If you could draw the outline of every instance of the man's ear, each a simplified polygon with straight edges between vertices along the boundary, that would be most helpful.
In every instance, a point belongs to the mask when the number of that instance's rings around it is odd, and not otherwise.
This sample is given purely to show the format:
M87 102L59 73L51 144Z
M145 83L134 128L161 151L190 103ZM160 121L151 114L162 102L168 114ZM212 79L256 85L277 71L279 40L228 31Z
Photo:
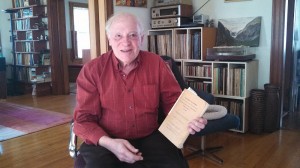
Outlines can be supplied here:
M143 43L144 39L144 35L141 35L141 43Z
M110 41L110 39L108 37L107 39L109 46L111 46Z

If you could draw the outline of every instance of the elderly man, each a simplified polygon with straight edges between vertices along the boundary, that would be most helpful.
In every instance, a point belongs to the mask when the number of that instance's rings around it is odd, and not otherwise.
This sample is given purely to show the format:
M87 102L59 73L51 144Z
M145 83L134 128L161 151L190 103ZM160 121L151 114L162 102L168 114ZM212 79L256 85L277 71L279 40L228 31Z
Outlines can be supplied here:
M77 104L74 115L74 130L77 135L85 141L80 148L80 152L83 156L88 167L102 167L109 168L132 167L171 168L179 168L186 167L186 162L176 147L157 130L159 126L157 121L158 117L158 108L162 107L166 115L182 92L177 81L164 61L156 54L140 50L144 38L142 25L134 15L127 13L118 13L110 18L107 23L106 28L107 37L112 50L91 61L84 66L77 79ZM205 127L207 120L202 118L197 118L189 124L188 129L191 134L198 132Z

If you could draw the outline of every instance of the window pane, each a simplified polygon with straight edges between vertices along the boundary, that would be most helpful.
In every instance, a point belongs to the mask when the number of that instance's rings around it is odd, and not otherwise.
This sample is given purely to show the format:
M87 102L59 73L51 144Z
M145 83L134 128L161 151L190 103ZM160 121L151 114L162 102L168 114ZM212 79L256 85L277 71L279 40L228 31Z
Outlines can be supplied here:
M74 30L77 31L77 44L78 54L77 52L78 58L82 58L82 49L90 49L90 44L89 25L89 21L88 8L76 7L73 8L74 16Z

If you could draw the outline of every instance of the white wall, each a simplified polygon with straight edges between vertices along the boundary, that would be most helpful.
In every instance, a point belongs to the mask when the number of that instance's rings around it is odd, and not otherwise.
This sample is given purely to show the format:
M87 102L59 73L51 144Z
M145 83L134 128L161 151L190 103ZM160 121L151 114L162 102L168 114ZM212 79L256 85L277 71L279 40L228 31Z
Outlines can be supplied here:
M1 36L2 52L4 57L6 57L6 63L12 63L12 45L10 41L10 23L9 18L10 20L10 15L1 10L4 10L10 8L12 8L12 1L10 0L5 0L7 1L2 0L0 3L0 30Z
M151 22L150 17L150 8L151 8L153 4L153 0L148 0L147 3L147 8L139 7L133 7L119 6L115 6L115 0L114 1L114 13L125 12L131 13L137 16L144 26L145 33L144 31L145 36L144 41L142 47L143 50L147 50L147 39L146 35L148 34L148 30L151 29L150 22Z
M206 14L210 16L210 18L215 20L215 26L217 26L217 20L219 19L230 18L249 17L262 16L262 21L259 47L254 47L256 57L259 61L258 78L258 87L262 89L265 83L269 83L270 69L270 61L271 41L272 5L272 0L255 0L240 2L224 2L224 0L210 0L205 6L196 13L196 15L201 14ZM195 11L205 3L206 1L193 0L193 7Z

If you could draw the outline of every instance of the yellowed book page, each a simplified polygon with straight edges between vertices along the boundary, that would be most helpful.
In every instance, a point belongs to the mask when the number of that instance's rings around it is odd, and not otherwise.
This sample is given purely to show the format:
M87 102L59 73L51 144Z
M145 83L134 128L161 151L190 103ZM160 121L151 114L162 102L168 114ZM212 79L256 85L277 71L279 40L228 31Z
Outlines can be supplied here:
M178 148L182 148L184 143L186 140L189 134L188 127L188 123L194 119L198 117L201 117L205 112L209 105L208 103L199 97L192 91L188 89L185 89L182 93L159 128L159 131L168 139Z

